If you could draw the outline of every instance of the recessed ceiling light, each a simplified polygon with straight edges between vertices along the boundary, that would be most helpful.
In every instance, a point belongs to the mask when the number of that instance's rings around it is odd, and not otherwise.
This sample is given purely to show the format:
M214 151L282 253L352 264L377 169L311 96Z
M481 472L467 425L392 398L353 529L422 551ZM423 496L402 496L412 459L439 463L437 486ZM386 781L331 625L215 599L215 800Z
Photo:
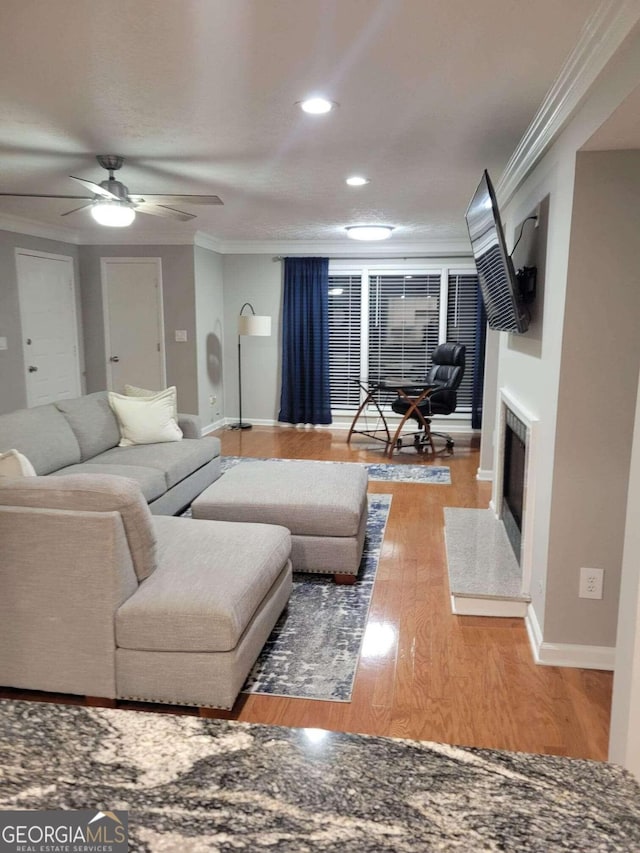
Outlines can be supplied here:
M301 109L307 113L316 115L330 112L336 105L334 102L322 97L314 97L298 102L301 108Z
M378 225L372 226L366 226L351 226L346 228L347 234L350 238L365 241L373 241L388 239L394 229L390 226L382 226Z
M350 186L362 186L367 184L371 181L368 178L360 176L351 176L346 179L346 183Z

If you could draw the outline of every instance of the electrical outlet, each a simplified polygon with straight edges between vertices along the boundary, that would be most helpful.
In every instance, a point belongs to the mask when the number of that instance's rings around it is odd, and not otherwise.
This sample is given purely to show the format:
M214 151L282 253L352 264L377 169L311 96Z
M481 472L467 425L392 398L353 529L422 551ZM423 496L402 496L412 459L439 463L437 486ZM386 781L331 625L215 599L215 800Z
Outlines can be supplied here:
M209 403L211 406L215 405L217 398L215 395L211 395L210 397L209 395Z
M580 571L579 597L590 599L602 599L603 595L603 580L604 570L599 568L588 568L582 567Z

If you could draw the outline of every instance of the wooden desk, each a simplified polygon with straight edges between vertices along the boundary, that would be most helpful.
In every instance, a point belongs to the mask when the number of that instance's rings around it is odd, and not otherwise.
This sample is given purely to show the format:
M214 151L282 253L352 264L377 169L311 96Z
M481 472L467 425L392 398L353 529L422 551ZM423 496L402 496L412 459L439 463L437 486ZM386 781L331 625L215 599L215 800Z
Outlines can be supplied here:
M402 447L402 431L408 419L413 416L424 429L424 440L420 440L419 436L415 432L414 444L419 451L426 442L434 453L434 448L430 432L429 424L418 408L433 390L433 386L425 386L416 380L389 377L375 380L355 380L365 393L365 397L354 417L347 438L349 444L352 434L362 434L385 444L384 455L391 458L394 450ZM408 408L396 429L392 434L381 405L385 398L398 396L405 399L408 404ZM369 406L373 406L378 414L378 420L381 426L374 429L356 429L359 420Z

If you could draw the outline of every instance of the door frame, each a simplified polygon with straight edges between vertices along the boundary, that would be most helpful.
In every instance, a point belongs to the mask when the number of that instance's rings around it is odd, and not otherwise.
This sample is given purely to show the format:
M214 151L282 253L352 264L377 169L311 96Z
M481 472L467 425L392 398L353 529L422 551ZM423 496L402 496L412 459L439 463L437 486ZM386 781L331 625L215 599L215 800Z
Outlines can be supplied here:
M30 399L28 376L28 355L24 322L24 296L21 288L19 262L19 256L27 256L50 260L68 262L71 270L71 306L73 326L73 344L75 352L75 376L77 392L77 397L83 394L82 371L80 361L76 286L75 259L71 256L50 253L26 248L16 247L14 251L18 296L21 340L22 346L24 385L27 404L27 408L33 407L33 403Z
M112 390L113 378L110 358L111 346L111 340L107 291L107 266L113 264L144 264L149 265L152 261L156 267L158 285L157 290L157 312L158 334L160 348L159 352L162 384L166 388L166 364L163 286L161 257L118 257L106 256L100 258L102 307L103 311L104 345L106 370L106 384L108 390Z

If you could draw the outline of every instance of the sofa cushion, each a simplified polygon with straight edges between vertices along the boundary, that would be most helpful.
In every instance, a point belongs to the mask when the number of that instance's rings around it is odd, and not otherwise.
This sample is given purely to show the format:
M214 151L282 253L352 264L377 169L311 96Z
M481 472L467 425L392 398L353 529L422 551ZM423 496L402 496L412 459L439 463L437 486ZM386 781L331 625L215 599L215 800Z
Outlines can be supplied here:
M76 465L69 466L52 473L50 476L55 476L73 474L106 474L129 478L135 481L139 486L148 504L167 492L164 474L157 469L139 466L98 464L90 461Z
M0 416L0 452L16 448L29 459L38 475L45 475L62 467L81 462L81 454L78 442L69 424L63 414L51 403L29 409L24 409Z
M166 442L161 444L139 445L128 447L117 447L107 451L91 461L96 464L130 465L154 468L163 472L167 488L171 488L220 454L220 441L212 436L199 439L184 439L178 442Z
M156 567L156 542L150 511L137 484L133 480L109 475L76 474L59 477L0 478L0 505L11 506L37 507L51 509L103 512L118 512L122 519L136 575L139 581L149 577Z
M288 461L243 462L227 471L192 503L193 518L286 525L293 535L351 537L357 535L367 503L367 471L359 465Z
M120 440L120 433L117 420L109 405L106 391L100 391L82 397L66 400L58 401L54 405L66 418L79 444L82 461L88 460L102 452L117 445Z
M158 543L158 568L118 610L116 616L116 643L119 648L155 651L206 652L228 651L235 648L258 608L288 561L291 547L289 530L277 526L205 521L161 516L153 519Z

